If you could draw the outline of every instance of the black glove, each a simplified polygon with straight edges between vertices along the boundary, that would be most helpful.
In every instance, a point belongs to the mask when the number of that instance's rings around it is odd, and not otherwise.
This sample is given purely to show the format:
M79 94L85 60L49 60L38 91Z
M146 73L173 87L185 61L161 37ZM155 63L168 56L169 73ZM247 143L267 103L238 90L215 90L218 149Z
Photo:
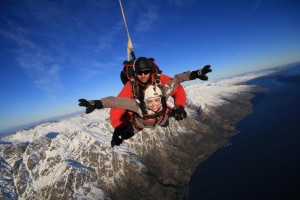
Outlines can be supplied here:
M182 120L187 117L187 115L186 111L185 111L183 106L174 106L171 111L172 112L172 116L177 120L180 121L178 120Z
M134 136L134 131L133 124L129 124L128 126L119 126L115 128L112 138L111 145L113 148L115 145L118 146L121 144L122 144L123 140L126 140Z
M134 126L131 122L121 134L121 138L124 140L126 140L132 137L133 135L134 137Z
M201 69L194 71L191 72L191 80L193 80L197 78L198 78L204 81L208 80L208 78L206 74L213 71L211 70L213 69L210 69L211 66L209 65L204 66L202 69Z
M112 149L115 145L118 146L121 144L122 144L123 140L120 136L121 136L121 134L125 131L127 127L119 126L115 128L112 138L111 143L111 145Z
M86 114L88 114L92 112L96 109L102 109L103 107L102 102L99 100L92 100L80 99L77 101L81 102L77 105L81 106L86 107Z

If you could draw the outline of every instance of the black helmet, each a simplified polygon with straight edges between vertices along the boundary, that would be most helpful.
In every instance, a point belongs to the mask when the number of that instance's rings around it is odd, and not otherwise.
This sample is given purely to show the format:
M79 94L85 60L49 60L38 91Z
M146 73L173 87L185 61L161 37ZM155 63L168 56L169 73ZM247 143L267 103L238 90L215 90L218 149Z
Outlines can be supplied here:
M147 70L151 71L151 64L148 58L142 57L140 57L136 59L133 66L134 68L135 73L136 73Z

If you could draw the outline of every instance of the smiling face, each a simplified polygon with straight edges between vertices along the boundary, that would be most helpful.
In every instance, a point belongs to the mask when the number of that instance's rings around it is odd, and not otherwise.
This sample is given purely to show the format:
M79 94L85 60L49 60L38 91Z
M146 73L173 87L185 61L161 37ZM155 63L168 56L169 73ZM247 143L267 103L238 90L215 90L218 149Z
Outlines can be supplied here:
M160 88L155 85L150 85L146 88L144 96L144 100L148 109L152 110L154 112L159 112L162 107L161 100L162 92Z
M148 108L155 112L159 111L161 107L161 97L154 97L147 99L146 102Z

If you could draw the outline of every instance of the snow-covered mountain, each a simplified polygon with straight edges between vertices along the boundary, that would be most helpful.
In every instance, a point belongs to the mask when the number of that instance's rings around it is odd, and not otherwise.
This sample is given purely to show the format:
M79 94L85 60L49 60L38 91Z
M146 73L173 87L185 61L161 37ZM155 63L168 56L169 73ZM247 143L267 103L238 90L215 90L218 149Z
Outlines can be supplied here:
M157 127L153 129L146 129L125 142L121 146L111 148L110 143L113 130L109 120L109 109L97 110L87 115L83 113L61 121L44 123L31 128L18 131L13 134L1 138L0 145L0 199L136 199L186 199L188 192L188 182L197 165L218 149L228 144L228 138L236 133L235 124L250 113L252 108L251 100L256 92L263 92L262 88L244 84L248 80L271 73L270 71L258 74L251 74L213 82L197 82L185 87L188 101L187 107L188 119L178 122L172 119L168 128Z

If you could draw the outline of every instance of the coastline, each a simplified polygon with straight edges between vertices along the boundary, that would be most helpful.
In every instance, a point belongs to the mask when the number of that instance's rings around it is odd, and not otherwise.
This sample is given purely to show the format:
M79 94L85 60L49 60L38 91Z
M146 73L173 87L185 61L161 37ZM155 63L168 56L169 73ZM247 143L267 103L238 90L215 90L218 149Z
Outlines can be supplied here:
M299 186L295 182L291 183L290 189L280 185L277 180L285 180L283 172L286 167L285 161L299 167L300 163L297 159L298 151L291 153L288 146L297 146L298 136L295 134L285 133L286 139L281 135L284 130L279 124L289 124L288 120L284 121L284 115L289 116L288 114L284 114L285 109L280 109L284 103L279 99L289 95L288 91L291 87L291 92L295 97L289 99L294 99L291 103L297 102L295 95L292 90L300 91L300 84L291 85L291 82L283 82L278 79L278 74L273 75L252 80L246 84L257 84L267 88L267 94L257 93L251 102L253 105L253 112L237 124L237 129L241 132L230 139L233 145L221 149L204 162L199 165L191 178L189 200L204 199L229 199L238 198L249 199L265 199L261 196L269 196L274 199L279 199L282 197L293 199L285 191L289 191L293 196L296 192L295 188ZM300 116L292 108L289 112L297 115L292 122L296 124ZM295 167L288 167L293 169L291 173L296 177L300 177ZM284 152L292 156L288 158L281 157ZM260 190L256 185L266 188L266 191ZM264 168L273 169L273 172L264 170ZM275 155L281 160L276 160ZM275 163L280 166L273 165L269 165ZM270 129L268 123L272 124ZM281 130L278 134L276 130ZM272 141L275 145L267 141ZM292 157L296 158L293 162ZM300 110L296 103L297 109ZM292 175L287 176L292 178ZM295 178L290 179L295 181Z
M209 165L208 169L214 172L201 188L228 177L233 172L239 172L239 170L233 170L231 165L237 162L233 159L247 154L239 152L224 159L224 153L236 146L236 138L242 141L248 141L244 132L240 130L240 124L245 123L246 119L254 116L256 110L268 98L269 93L259 96L260 92L266 91L259 87L247 87L239 93L235 92L239 85L234 85L234 90L223 89L230 92L220 96L225 104L218 106L210 106L206 104L190 104L186 107L189 114L188 119L178 122L171 119L169 127L165 128L147 129L136 136L117 149L111 149L110 145L111 131L109 123L106 119L107 111L96 111L90 115L79 115L68 121L45 124L41 126L37 126L31 130L20 132L14 138L10 137L11 141L16 140L13 144L3 144L2 155L6 160L15 153L10 149L15 149L19 157L24 159L22 166L29 165L24 172L33 173L34 170L47 171L52 171L50 166L62 165L66 168L60 172L65 175L59 181L67 182L67 177L80 173L84 176L89 176L94 180L86 182L94 187L100 186L107 195L116 200L125 196L131 199L139 199L146 196L158 199L187 199L189 195L189 184L199 168L205 166L215 158L218 157L226 163L224 164ZM51 185L38 192L40 196L46 195L44 189L54 191L59 188ZM45 169L40 165L34 165L35 161L48 163ZM63 157L54 157L55 154L60 155L60 148L64 149ZM44 177L27 177L33 180L43 180ZM83 171L72 163L81 163L80 167L85 166ZM10 159L11 167L20 161ZM49 138L49 130L58 134ZM14 174L16 180L26 174ZM105 115L101 121L94 119L101 115ZM51 150L51 154L48 158L43 154ZM242 145L243 148L251 148L251 144ZM26 158L37 157L38 158L27 162ZM74 185L70 185L70 191L75 191ZM73 168L73 173L68 172L67 168ZM251 125L246 125L246 129L253 129ZM194 91L198 96L201 89ZM23 144L21 139L25 135L23 141L29 141ZM212 187L214 192L220 188ZM71 156L74 162L69 163ZM25 182L24 188L29 187ZM211 179L214 175L218 179ZM54 192L53 196L60 195ZM231 168L229 172L223 171ZM57 176L53 172L52 177ZM31 150L25 152L26 148ZM218 175L219 171L224 172ZM213 88L205 88L211 90ZM87 152L82 154L79 152Z
M248 115L252 110L251 100L254 94L247 90L233 96L229 96L224 99L225 104L218 107L205 107L205 111L200 116L195 107L188 108L190 114L188 119L179 122L171 120L169 127L145 130L116 150L109 146L110 136L99 136L103 123L107 123L104 133L110 133L109 121L95 121L95 117L100 115L99 111L87 116L83 115L77 116L76 120L68 121L64 123L75 123L80 126L74 128L67 124L53 123L58 128L52 129L50 123L27 130L26 135L31 138L28 143L3 144L2 154L5 159L14 154L10 149L16 149L19 157L33 158L38 153L38 162L50 162L47 166L46 171L53 171L48 167L65 164L66 169L70 167L74 168L74 173L83 173L87 176L92 175L95 187L100 185L103 190L113 199L118 199L129 195L131 199L141 199L141 196L150 196L157 199L188 199L188 185L191 176L199 164L211 157L218 149L230 145L229 138L236 134L236 123ZM81 171L67 162L64 157L78 157L79 163L83 160L82 166L95 166L93 171ZM51 155L59 154L59 148L65 148L63 157L47 157L43 153L51 150ZM42 135L48 134L50 130L59 133L54 139ZM60 181L68 181L64 177L75 176L67 170ZM15 139L19 140L26 132L19 132ZM29 170L44 170L41 165L33 165L37 167ZM48 187L44 190L56 191L57 187ZM114 174L123 174L119 178L114 179ZM16 180L24 174L14 174ZM75 140L82 141L72 148ZM38 191L39 195L45 195L45 191ZM23 150L31 149L29 155ZM257 88L252 88L251 92L255 92ZM108 139L108 142L102 143L104 139ZM52 193L54 197L60 193ZM81 151L87 153L78 155ZM25 162L21 166L28 164L24 158ZM25 189L27 183L22 183ZM88 116L92 122L86 120ZM15 165L11 159L11 166ZM102 175L97 177L96 172ZM70 126L70 130L64 127ZM116 181L115 185L110 181ZM43 178L34 177L38 180ZM53 160L57 161L51 164Z
M251 115L256 104L266 97L266 92L265 88L258 86L253 87L251 92L244 92L240 93L233 98L226 99L227 103L221 106L213 108L209 108L210 112L207 114L201 115L200 119L198 119L201 123L208 124L212 129L208 136L207 141L204 139L202 139L201 143L195 146L194 147L199 156L191 162L190 169L192 169L187 186L184 190L183 195L186 199L190 199L190 184L192 177L199 167L208 160L221 150L228 148L232 145L232 138L239 134L240 132L237 127L239 123L246 119L250 115ZM200 146L209 145L213 147L204 151Z

